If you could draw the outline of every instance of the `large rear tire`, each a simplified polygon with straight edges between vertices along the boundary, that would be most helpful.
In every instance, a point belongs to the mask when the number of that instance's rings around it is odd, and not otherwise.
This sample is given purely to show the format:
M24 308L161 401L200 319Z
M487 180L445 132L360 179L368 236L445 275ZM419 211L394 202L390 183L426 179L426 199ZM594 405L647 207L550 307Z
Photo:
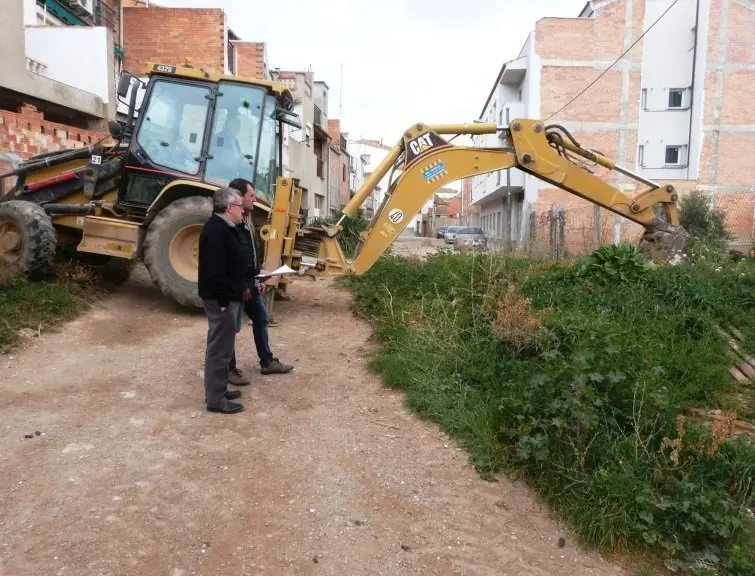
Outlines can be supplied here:
M12 200L0 204L0 275L20 275L33 278L47 274L51 271L56 249L56 233L50 218L41 206L31 202L18 200Z
M212 213L212 199L199 196L192 196L176 200L161 210L149 226L145 239L144 262L154 283L159 287L162 293L184 306L202 308L202 302L198 295L198 242L202 227Z

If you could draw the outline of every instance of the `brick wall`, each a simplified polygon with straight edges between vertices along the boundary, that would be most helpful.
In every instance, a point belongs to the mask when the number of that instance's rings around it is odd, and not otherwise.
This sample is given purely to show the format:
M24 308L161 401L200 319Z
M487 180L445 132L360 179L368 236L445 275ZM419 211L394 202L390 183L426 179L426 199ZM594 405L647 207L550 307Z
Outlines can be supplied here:
M236 50L238 67L237 70L237 75L258 79L265 79L267 68L265 49L265 43L257 42L248 42L234 41L233 44Z
M62 149L83 147L95 142L107 135L107 131L91 131L45 120L44 115L33 106L28 104L23 106L15 112L7 110L0 109L0 152L8 152L16 154L23 159L27 159L35 155ZM8 171L12 168L10 164L0 161L0 174ZM0 182L0 186L5 186L0 193L7 191L11 187L11 182Z
M151 6L150 8L130 7L123 9L125 68L133 73L141 74L147 61L156 62L172 65L183 65L186 58L191 58L193 67L219 73L225 72L225 13L219 9L164 8Z
M755 27L755 6L729 0L711 0L710 6L708 40L708 67L705 77L704 139L700 162L699 184L714 194L714 204L727 215L727 225L735 237L734 246L748 252L754 243L755 225L753 215L755 211L755 170L751 152L755 144L755 112L751 106L755 95L755 42L752 38L752 31ZM727 21L720 17L725 6L728 10ZM719 80L717 67L723 67L723 73ZM722 97L716 98L718 92Z
M341 204L347 204L350 198L350 180L349 176L350 160L348 153L340 148L340 139L341 135L340 126L340 120L336 119L328 119L328 131L331 141L329 168L329 176L331 182L338 182L339 198Z
M707 60L709 64L705 77L695 81L704 82L703 139L698 180L672 182L682 195L692 189L701 188L713 194L715 204L726 213L728 226L737 239L734 244L740 247L753 242L755 202L755 164L749 160L755 143L755 112L751 104L755 97L755 43L750 33L755 27L755 7L730 0L711 0L710 4ZM541 72L541 118L545 119L572 99L602 72L606 62L611 62L624 51L626 3L620 0L598 8L595 19L547 18L537 21L535 50L543 60ZM585 146L597 149L626 166L632 167L635 163L641 78L640 70L631 70L629 77L629 99L621 116L622 73L617 65L566 109L550 119L551 123L589 123L589 127L574 132L575 137ZM538 221L544 220L554 202L564 204L569 212L567 223L574 231L567 234L567 248L578 251L585 246L584 231L594 226L594 205L557 189L544 187L539 192L535 208ZM632 38L636 38L644 26L644 0L634 0L632 8ZM601 233L613 238L614 215L604 210L601 220ZM640 64L644 52L641 40L624 59L622 63ZM595 174L614 185L630 182L627 178L598 169ZM637 237L639 227L622 218L621 238ZM721 11L728 4L728 27L721 30ZM615 126L623 124L625 146L620 148L620 132ZM573 66L554 65L554 60L575 61ZM716 64L724 67L722 82L717 79ZM612 228L608 231L602 231L607 222ZM717 91L724 96L716 99ZM591 60L595 66L585 66Z

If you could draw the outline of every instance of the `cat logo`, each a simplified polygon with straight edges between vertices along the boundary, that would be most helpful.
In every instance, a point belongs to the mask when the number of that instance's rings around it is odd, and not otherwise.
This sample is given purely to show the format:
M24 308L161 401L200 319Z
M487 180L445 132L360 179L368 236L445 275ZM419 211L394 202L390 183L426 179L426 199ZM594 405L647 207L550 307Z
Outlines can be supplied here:
M420 154L424 149L433 147L433 143L429 133L425 133L409 143L409 147L413 155L416 156Z

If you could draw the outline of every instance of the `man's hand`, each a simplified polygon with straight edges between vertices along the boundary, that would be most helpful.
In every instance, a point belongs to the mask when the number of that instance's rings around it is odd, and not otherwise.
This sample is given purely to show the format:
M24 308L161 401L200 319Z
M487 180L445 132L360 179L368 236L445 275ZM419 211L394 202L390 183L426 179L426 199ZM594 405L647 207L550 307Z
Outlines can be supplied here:
M243 293L243 299L245 302L250 300L252 297L251 292L249 288L246 288Z
M266 290L266 286L264 283L260 283L257 288L257 290L259 294L264 295L264 294Z

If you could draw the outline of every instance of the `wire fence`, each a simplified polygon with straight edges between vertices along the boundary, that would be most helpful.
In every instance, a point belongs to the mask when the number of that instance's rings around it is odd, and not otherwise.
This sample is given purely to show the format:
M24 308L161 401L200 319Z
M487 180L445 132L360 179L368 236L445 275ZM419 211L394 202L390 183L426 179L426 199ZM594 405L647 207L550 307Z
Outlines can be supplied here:
M627 219L597 206L583 207L568 207L562 203L555 203L546 209L523 208L523 213L513 230L506 218L485 218L482 214L463 215L461 225L479 227L487 234L489 247L491 251L543 258L561 259L586 255L603 245L624 243L637 244L644 233L643 227ZM729 248L750 256L755 250L755 194L750 194L734 199L720 198L713 201L725 216L726 228L730 235Z

